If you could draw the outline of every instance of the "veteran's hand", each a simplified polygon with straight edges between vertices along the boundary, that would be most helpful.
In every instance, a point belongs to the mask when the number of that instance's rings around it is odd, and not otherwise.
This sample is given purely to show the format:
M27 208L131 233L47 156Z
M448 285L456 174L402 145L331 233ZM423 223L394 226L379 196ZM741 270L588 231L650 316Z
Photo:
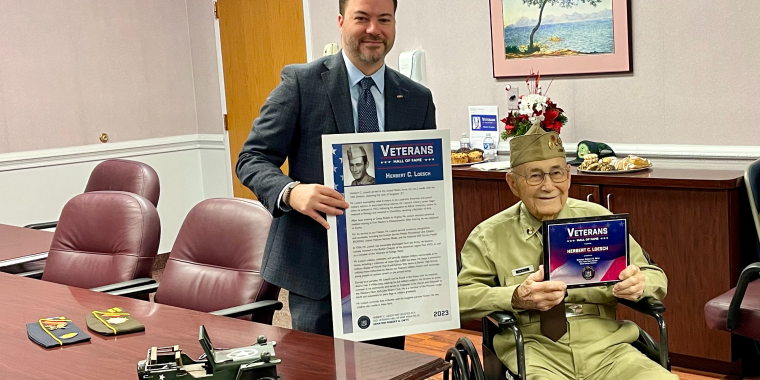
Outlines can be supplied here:
M343 214L343 209L350 207L341 194L334 189L327 186L316 184L297 184L291 191L289 202L291 208L305 215L309 216L327 229L330 228L329 224L319 212L329 215L338 216Z
M519 309L547 311L562 301L566 295L566 283L559 281L544 281L544 272L542 264L537 271L528 276L524 282L520 284L513 294L512 301L513 308Z
M638 301L642 295L645 287L645 276L636 265L630 265L620 273L619 278L622 281L614 285L613 290L613 294L615 297L634 301Z

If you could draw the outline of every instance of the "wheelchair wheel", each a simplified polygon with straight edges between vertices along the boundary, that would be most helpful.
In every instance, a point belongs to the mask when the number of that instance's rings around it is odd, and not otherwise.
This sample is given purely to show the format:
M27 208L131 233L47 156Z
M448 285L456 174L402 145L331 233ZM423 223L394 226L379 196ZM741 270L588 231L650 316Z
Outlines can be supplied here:
M460 352L456 347L452 347L447 350L445 357L445 360L451 364L451 368L443 372L443 380L470 380L467 363Z
M465 360L469 362L468 370L468 374L471 380L485 380L485 376L481 360L475 347L471 340L465 336L458 339L455 347L463 356Z
M451 364L451 380L485 380L485 376L483 371L482 364L477 351L471 341L466 336L459 339L454 347L449 348L446 354L445 360ZM444 380L449 380L449 370L444 373Z

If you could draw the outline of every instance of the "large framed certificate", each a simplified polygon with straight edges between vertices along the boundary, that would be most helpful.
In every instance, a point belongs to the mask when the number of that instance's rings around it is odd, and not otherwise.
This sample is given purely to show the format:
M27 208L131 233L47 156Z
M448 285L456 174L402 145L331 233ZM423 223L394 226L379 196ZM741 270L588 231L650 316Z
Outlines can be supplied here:
M327 230L334 337L359 341L458 328L459 320L454 233L452 185L449 153L449 130L416 131L326 135L322 136L324 183L342 193L349 205L342 216L328 216L327 220L331 227Z
M570 288L601 286L619 282L619 274L630 264L628 220L628 213L612 215L543 221L544 276L545 280L562 281Z

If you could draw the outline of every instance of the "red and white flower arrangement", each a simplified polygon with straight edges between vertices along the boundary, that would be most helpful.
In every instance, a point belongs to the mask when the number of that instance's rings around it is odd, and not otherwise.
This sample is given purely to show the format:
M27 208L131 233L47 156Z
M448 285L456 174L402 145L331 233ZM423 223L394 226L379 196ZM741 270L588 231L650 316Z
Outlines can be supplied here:
M560 134L561 129L568 119L564 113L564 110L560 108L546 96L540 85L540 74L531 72L530 76L525 80L528 86L529 94L520 96L517 110L511 110L507 117L501 120L505 125L504 131L501 134L502 139L505 140L510 137L519 136L525 134L534 124L539 123L542 128L547 131L555 131ZM507 86L507 91L511 90L511 86ZM551 85L551 81L546 91L547 92Z

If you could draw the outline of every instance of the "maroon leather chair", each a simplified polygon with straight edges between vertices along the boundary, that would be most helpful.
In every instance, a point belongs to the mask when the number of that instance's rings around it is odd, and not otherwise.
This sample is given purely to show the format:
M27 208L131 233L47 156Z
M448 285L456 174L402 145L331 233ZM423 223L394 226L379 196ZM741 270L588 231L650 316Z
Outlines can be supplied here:
M272 219L268 211L257 201L239 198L218 198L203 201L194 207L185 218L171 252L159 284L139 287L110 293L117 295L132 296L156 290L155 302L232 317L251 316L253 321L271 324L274 311L283 307L277 300L280 288L268 283L261 277L260 272L267 237Z
M124 191L140 195L148 200L156 207L160 196L160 185L158 176L154 169L145 163L120 159L111 159L102 162L95 167L91 173L85 189L85 193L97 191ZM39 229L47 229L56 227L58 222L54 221L52 222L46 222L30 224L25 226L26 228Z
M705 306L704 310L707 323L710 328L727 331L756 340L760 340L760 280L751 282L752 277L756 277L757 273L760 273L760 263L754 263L744 269L741 275L737 287L709 301Z
M736 287L721 295L711 300L705 305L704 312L708 326L714 329L727 331L756 340L760 340L760 280L752 281L760 271L760 261L746 267L742 272ZM744 177L749 199L750 207L755 224L757 235L760 239L760 215L758 211L760 202L760 159L747 166Z
M156 210L152 203L138 195L126 192L110 191L100 191L77 195L65 205L49 251L46 265L42 276L42 280L83 288L94 288L108 285L112 287L98 290L110 290L153 281L149 279L159 243L160 235L160 221ZM123 284L116 287L112 284Z
M102 162L94 168L89 178L85 191L88 192L109 190L130 192L144 197L157 207L160 194L160 185L158 176L154 169L145 163L120 159L111 159Z

